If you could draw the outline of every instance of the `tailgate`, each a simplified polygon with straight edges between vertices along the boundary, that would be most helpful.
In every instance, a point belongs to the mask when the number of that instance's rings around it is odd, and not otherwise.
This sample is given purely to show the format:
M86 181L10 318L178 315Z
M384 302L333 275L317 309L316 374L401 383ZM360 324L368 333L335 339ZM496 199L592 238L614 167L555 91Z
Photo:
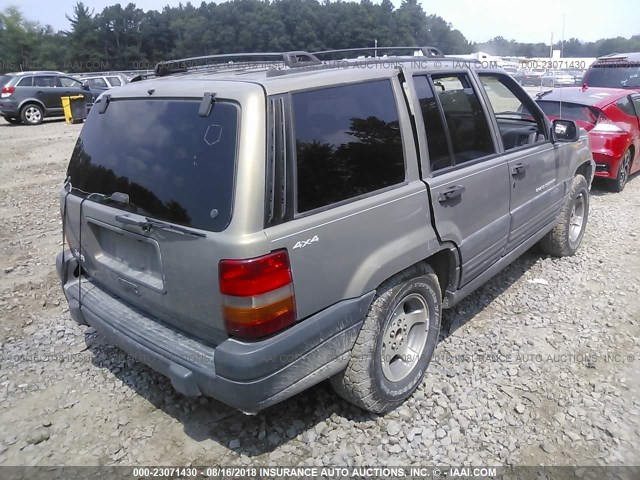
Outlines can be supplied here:
M221 298L218 286L218 261L229 254L229 237L224 232L230 222L233 204L239 108L230 102L216 102L209 116L198 115L200 100L172 99L126 99L111 101L103 114L98 103L84 127L73 154L69 167L70 194L62 193L62 200L66 207L66 232L75 256L82 255L83 268L96 284L150 315L196 337L215 344L227 337L221 317Z

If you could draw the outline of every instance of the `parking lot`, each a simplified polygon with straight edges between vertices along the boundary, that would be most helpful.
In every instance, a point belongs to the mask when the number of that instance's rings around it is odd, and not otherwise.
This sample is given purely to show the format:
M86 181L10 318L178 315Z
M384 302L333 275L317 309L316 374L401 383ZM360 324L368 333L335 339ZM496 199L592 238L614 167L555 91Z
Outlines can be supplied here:
M184 464L187 458L192 465L371 465L375 464L528 465L631 465L640 463L640 199L640 177L633 178L621 194L611 194L595 183L585 241L575 257L557 259L530 251L455 308L445 313L439 348L423 384L407 403L384 417L366 414L336 397L325 383L255 416L246 416L214 400L185 398L174 392L168 380L107 344L91 328L78 326L70 318L55 275L55 255L62 249L58 195L68 161L81 126L51 120L35 128L0 123L0 213L2 249L0 269L0 465Z

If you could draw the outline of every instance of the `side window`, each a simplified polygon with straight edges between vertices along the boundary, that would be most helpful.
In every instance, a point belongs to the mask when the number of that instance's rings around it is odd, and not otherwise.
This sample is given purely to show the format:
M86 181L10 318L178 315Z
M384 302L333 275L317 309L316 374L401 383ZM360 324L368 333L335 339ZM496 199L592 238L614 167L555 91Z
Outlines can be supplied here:
M621 99L620 99L617 103L618 108L624 112L626 114L630 116L636 116L636 113L629 97L625 97Z
M495 153L495 148L492 141L491 132L485 114L478 97L471 84L467 75L463 74L443 74L431 76L437 97L443 111L453 150L455 164L463 163Z
M435 171L446 167L451 166L451 157L447 139L447 136L440 109L438 107L434 92L426 76L415 76L414 83L421 110L426 132L431 171Z
M404 182L405 168L398 113L392 86L389 80L371 82L328 88L292 94L292 100L295 128L297 163L297 212L306 212Z
M92 78L86 80L86 84L90 86L90 87L103 88L109 88L109 87L104 79L100 78Z
M82 86L83 85L79 82L71 78L67 77L58 77L60 84L62 87L71 88L81 88Z
M33 86L46 87L56 87L56 77L52 76L36 76L35 78L34 76L34 81Z
M511 78L505 75L480 73L479 78L485 89L498 123L505 151L546 141L547 135L543 114L535 107L534 102L528 94L520 89Z
M636 95L632 97L633 105L634 105L635 111L636 116L640 117L640 95Z
M29 76L30 77L25 77L19 80L19 82L15 85L18 86L25 87L29 87L33 85L33 77Z
M107 79L111 85L112 86L121 86L121 80L117 77L107 77Z

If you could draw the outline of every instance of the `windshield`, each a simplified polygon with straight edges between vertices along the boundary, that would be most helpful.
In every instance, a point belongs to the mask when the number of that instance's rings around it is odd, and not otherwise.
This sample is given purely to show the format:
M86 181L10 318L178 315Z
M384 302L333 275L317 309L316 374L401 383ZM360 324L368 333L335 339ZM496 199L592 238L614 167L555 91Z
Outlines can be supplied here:
M198 116L200 100L125 100L113 99L102 115L95 106L88 118L75 147L67 173L75 192L80 191L109 195L116 192L129 194L132 210L158 219L211 231L223 231L231 219L236 153L238 106L228 102L216 102L209 117Z
M589 72L586 79L586 84L593 87L628 88L640 88L640 65L628 66L616 66L610 65L608 66L594 66Z

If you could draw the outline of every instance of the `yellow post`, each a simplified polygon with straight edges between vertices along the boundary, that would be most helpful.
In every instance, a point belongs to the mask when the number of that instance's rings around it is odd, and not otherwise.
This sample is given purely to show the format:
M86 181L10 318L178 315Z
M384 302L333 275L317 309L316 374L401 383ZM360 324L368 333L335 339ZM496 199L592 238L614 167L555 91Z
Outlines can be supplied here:
M62 103L65 119L67 124L71 124L73 119L72 115L71 104L71 97L67 96L63 96L62 98L61 96Z

